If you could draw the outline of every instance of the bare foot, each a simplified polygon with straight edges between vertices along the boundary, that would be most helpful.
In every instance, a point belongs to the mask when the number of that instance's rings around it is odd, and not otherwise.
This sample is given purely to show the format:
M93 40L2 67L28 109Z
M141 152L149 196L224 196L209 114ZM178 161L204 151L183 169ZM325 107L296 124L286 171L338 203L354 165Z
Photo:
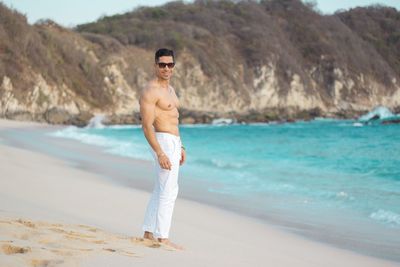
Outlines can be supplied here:
M152 240L154 241L158 241L154 238L153 233L149 232L145 231L147 232L144 232L144 234L143 238L146 239Z
M174 243L170 241L169 240L169 239L158 238L158 241L163 244L170 247L175 249L178 250L183 250L185 249L181 246Z

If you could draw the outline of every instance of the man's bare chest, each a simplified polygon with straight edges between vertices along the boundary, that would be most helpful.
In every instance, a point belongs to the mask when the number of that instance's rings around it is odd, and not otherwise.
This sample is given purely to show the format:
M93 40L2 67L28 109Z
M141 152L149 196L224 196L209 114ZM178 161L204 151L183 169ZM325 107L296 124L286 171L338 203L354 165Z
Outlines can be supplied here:
M179 101L175 93L172 90L171 94L170 92L162 93L160 96L160 98L156 106L160 109L166 111L172 110L178 108L179 106Z

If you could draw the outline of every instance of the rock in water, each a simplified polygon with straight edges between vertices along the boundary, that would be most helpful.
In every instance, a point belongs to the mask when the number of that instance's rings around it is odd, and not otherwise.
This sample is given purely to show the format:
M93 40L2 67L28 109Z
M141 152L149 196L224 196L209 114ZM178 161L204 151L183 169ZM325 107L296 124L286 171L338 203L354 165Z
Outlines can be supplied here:
M395 116L389 109L383 106L380 106L373 109L373 110L368 113L364 115L359 118L359 121L363 122L367 122L371 121L378 120Z

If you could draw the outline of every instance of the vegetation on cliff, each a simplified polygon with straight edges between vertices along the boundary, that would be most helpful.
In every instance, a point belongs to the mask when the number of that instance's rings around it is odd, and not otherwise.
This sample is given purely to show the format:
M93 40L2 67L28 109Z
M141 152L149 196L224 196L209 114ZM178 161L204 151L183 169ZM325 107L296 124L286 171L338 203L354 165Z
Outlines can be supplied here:
M222 110L244 114L259 121L275 118L278 111L286 117L323 116L327 110L336 110L336 115L354 114L354 107L359 106L358 111L393 95L400 86L400 12L392 8L377 6L340 11L333 15L321 15L312 4L296 0L229 1L197 0L192 3L171 2L159 7L141 7L125 14L103 17L96 22L80 25L73 29L65 29L48 19L29 26L24 16L0 3L0 116L16 112L6 100L5 76L12 82L12 94L18 101L18 109L24 109L23 104L32 101L29 112L35 112L35 108L44 114L50 110L59 114L65 113L57 111L57 102L50 96L55 92L43 93L41 89L34 100L27 99L38 85L38 74L56 91L70 90L81 102L75 104L80 112L103 111L116 114L123 112L125 117L130 100L133 106L139 89L151 73L151 60L154 49L164 46L176 49L179 62L185 54L191 57L185 60L175 82L183 91L193 87L182 103L187 114L218 113ZM279 100L271 102L256 94L266 90ZM315 98L306 105L301 103L306 97ZM295 107L297 115L287 109ZM118 106L126 99L124 109ZM130 112L136 112L137 104Z
M187 4L180 1L172 2L160 7L143 7L131 12L119 15L104 17L95 22L78 26L76 30L80 32L89 32L112 36L124 45L132 45L152 50L162 45L168 46L180 51L186 48L199 60L204 71L211 76L225 75L231 78L231 70L244 62L247 70L246 77L247 85L251 86L255 73L260 70L257 67L276 61L280 79L280 88L284 91L289 89L290 76L294 73L300 73L302 80L306 85L311 85L310 77L304 72L309 72L314 66L319 66L319 72L313 74L312 79L321 84L321 89L326 90L326 99L332 97L333 81L337 78L333 68L344 66L354 77L360 73L370 75L387 86L389 91L392 86L391 77L400 75L400 47L400 13L394 9L380 6L372 6L324 16L313 10L312 5L296 0L263 0L259 2L253 1L228 1L198 0L191 4Z

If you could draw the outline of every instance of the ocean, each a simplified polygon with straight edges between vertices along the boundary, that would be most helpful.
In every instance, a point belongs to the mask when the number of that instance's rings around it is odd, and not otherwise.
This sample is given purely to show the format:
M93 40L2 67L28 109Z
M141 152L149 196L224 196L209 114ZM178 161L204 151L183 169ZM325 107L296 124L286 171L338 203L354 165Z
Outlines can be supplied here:
M180 173L180 196L196 200L254 217L303 236L374 256L400 261L400 125L365 125L349 120L317 119L309 122L232 125L180 125L180 134L187 151L187 161L182 167ZM97 127L87 128L67 127L49 134L54 137L72 139L100 147L106 152L134 159L153 160L140 126L104 126L98 123Z

